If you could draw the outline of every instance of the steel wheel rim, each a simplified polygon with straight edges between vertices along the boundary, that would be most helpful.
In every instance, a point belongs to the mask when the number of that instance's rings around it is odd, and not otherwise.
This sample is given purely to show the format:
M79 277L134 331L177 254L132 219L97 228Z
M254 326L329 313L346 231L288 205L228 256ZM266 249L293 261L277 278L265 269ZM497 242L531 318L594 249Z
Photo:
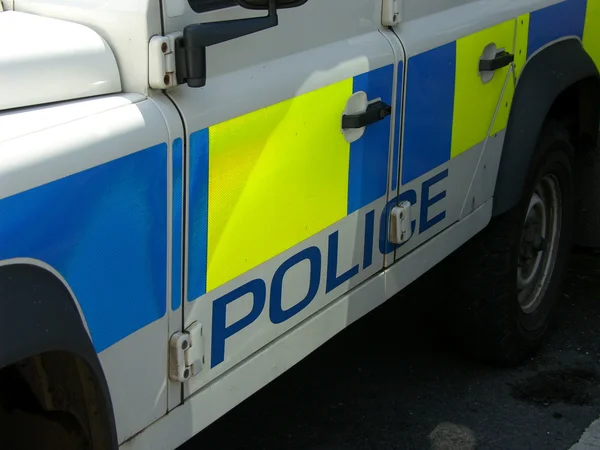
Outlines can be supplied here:
M561 232L562 218L562 199L559 181L555 175L547 174L537 184L529 203L520 241L517 274L517 288L519 305L524 313L531 314L537 310L546 292L555 264Z

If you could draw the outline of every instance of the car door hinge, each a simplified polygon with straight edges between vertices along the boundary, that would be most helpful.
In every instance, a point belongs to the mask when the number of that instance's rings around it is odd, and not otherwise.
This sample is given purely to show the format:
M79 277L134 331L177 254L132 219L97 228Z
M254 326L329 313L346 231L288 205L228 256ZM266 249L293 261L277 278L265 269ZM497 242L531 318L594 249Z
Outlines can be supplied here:
M412 237L411 202L404 201L392 209L390 216L389 241L394 244L402 244L406 242Z
M184 382L197 375L202 371L204 364L204 344L202 328L202 323L195 322L181 332L177 332L170 338L169 345L169 376L171 380L178 382Z
M382 26L394 26L400 24L401 18L402 0L382 0Z
M154 36L150 39L149 46L149 87L156 89L166 89L172 87L177 86L176 66L175 53L175 41L183 36L181 32L177 32L162 36Z

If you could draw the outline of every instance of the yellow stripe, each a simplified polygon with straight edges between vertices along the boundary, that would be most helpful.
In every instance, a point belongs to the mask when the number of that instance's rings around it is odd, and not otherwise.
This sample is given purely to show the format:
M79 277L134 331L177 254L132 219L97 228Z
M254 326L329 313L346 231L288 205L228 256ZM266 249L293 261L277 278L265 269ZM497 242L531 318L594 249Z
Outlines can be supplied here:
M521 74L527 60L530 15L528 13L517 18L515 54L515 69L517 77Z
M457 41L456 77L451 157L454 157L471 148L485 139L492 123L493 116L503 89L509 69L508 67L498 70L491 81L484 84L479 76L478 65L485 48L489 43L494 43L498 49L503 48L509 52L513 52L514 43L515 21L512 20L462 38ZM501 111L500 115L508 117L507 112ZM501 116L500 123L505 119Z
M596 64L596 66L600 68L600 0L588 0L583 40L585 48Z
M515 76L511 76L507 83L493 124L490 131L490 135L494 135L506 128L508 124L508 120L516 87L515 80L520 74L524 66L527 59L528 38L529 28L529 13L517 18L514 50L515 58L514 66Z
M350 145L344 140L340 127L340 122L346 103L352 94L353 80L349 79L321 89L248 114L211 127L209 131L209 168L207 290L213 289L290 248L346 216L347 207Z

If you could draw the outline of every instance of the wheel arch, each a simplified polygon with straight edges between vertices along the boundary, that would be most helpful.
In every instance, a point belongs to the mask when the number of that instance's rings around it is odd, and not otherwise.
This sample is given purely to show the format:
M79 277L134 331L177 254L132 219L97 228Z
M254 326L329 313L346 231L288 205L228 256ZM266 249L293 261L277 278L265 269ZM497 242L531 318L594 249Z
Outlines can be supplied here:
M563 116L574 120L570 127L572 138L577 152L595 145L598 141L600 111L597 107L600 103L600 79L598 70L579 39L569 38L554 43L544 48L533 56L525 66L517 84L509 118L494 193L494 204L493 215L497 216L508 211L517 204L521 196L527 172L533 157L542 128L549 117Z
M93 378L92 382L99 395L100 406L105 415L111 448L117 448L118 442L110 392L97 354L95 350L84 318L68 284L43 263L27 260L26 262L18 261L9 261L0 265L0 341L10 343L0 349L0 369L16 364L22 361L42 355L60 352L71 355L84 363Z

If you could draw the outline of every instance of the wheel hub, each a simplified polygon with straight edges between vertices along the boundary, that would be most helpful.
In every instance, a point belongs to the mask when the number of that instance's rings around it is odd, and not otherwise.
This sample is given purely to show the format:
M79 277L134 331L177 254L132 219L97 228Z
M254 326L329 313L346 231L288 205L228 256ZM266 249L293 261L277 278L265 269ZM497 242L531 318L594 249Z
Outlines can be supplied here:
M519 303L524 313L530 314L536 311L544 295L554 267L560 234L562 211L562 199L558 179L550 174L543 177L537 185L529 203L520 242L517 276L517 286Z

